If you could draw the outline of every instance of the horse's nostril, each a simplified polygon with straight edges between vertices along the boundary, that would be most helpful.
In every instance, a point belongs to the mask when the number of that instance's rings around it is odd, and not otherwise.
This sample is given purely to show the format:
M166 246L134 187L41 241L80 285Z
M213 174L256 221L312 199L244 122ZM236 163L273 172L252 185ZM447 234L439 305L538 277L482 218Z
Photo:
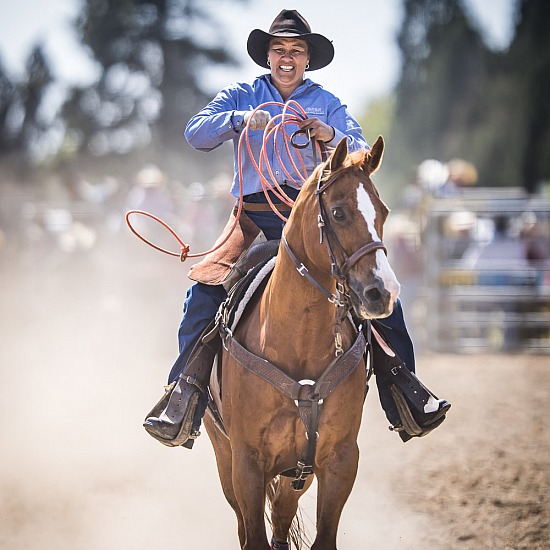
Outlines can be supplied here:
M381 298L381 294L379 290L375 288L373 288L365 292L365 298L370 302L375 302L380 300Z

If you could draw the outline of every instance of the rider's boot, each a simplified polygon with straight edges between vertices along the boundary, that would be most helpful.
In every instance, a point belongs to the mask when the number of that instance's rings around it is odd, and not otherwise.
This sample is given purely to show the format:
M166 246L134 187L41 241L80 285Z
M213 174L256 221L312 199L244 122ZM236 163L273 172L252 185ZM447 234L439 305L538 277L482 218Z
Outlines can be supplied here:
M374 371L378 379L378 385L388 387L399 417L397 421L393 421L389 428L399 434L404 443L414 437L423 437L442 424L451 405L448 401L439 398L434 394L406 367L401 359L390 346L388 341L382 337L380 328L375 330L373 326L372 350Z
M143 426L150 435L165 445L170 447L183 446L191 448L195 439L199 436L200 420L203 414L198 414L199 418L194 422L200 399L202 393L198 386L193 383L189 376L182 373L179 378L168 387L165 395L144 421Z
M147 416L143 424L147 432L153 437L165 445L170 447L181 446L192 448L194 440L200 435L200 423L205 412L208 399L208 386L214 360L221 344L214 321L205 331L202 337L194 348L183 371L175 381L165 388L165 394Z

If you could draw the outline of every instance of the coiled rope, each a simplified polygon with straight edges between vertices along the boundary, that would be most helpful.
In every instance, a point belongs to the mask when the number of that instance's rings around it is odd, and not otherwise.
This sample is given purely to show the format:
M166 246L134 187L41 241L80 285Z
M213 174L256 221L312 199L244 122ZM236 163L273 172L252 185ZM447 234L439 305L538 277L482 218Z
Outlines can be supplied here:
M190 246L186 244L173 228L160 218L148 212L141 210L131 210L126 213L126 222L131 231L141 240L156 250L175 257L179 257L181 263L188 258L202 257L222 247L227 241L237 226L244 205L243 186L243 172L242 168L244 149L251 161L253 166L260 178L263 191L271 208L282 221L288 221L278 210L272 200L269 192L286 205L293 207L294 201L288 197L277 181L269 161L268 151L273 147L279 164L288 180L296 186L300 186L306 181L308 174L303 158L299 151L311 145L313 149L314 160L322 155L320 145L310 137L309 131L298 129L291 133L287 129L289 125L295 125L308 118L302 107L296 102L291 100L286 103L274 102L261 103L253 112L239 139L237 155L238 159L239 197L237 211L233 225L225 238L214 247L206 251L198 253L190 253ZM155 244L139 233L133 226L130 220L131 215L139 215L147 217L158 223L172 235L181 247L179 252L170 251ZM268 106L278 106L282 108L282 112L272 117L264 130L261 148L257 162L254 156L250 140L250 122L256 112ZM281 150L285 151L290 164L299 181L295 180L285 165L281 156ZM277 147L282 139L283 147ZM293 159L297 156L297 162ZM293 156L291 146L294 150Z

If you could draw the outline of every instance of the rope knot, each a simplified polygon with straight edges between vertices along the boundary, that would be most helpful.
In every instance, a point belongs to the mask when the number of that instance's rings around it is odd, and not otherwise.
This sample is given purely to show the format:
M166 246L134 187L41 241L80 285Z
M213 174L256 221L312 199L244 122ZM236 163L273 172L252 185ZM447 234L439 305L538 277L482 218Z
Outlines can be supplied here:
M181 248L180 258L180 262L184 262L187 258L188 255L190 251L190 247L187 245L183 245Z

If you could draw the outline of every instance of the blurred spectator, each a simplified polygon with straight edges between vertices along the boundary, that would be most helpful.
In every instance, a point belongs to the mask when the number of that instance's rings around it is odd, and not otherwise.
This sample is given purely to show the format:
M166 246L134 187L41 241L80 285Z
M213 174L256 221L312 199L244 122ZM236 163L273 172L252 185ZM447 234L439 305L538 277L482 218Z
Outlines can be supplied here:
M178 222L177 210L168 183L166 175L155 165L151 164L145 166L136 173L134 185L130 190L126 199L126 210L138 210L152 214L177 230L175 226ZM174 249L174 242L167 231L161 225L147 217L139 215L134 215L131 221L133 228L141 235L155 244L165 248Z
M167 185L167 179L164 173L155 165L151 164L144 167L136 173L135 184L131 189L126 200L128 210L141 210L146 211L160 218L169 217L173 217L175 212L172 197Z
M435 196L447 196L456 193L459 188L466 187L470 187L476 184L478 179L477 170L474 165L461 159L453 159L447 163L443 163L433 159L427 159L420 164L417 170L417 183L424 191Z
M528 211L521 215L520 237L524 243L525 251L525 257L528 262L540 262L548 259L550 255L548 248L548 241L540 222L534 212Z

